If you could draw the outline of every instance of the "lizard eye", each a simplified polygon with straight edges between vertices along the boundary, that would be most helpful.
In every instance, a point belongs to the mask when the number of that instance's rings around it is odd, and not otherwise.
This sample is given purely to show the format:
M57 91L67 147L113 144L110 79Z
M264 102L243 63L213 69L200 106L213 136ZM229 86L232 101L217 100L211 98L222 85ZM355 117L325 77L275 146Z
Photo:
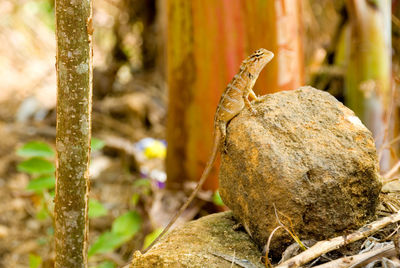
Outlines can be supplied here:
M251 58L259 58L264 54L262 50L260 49L256 51L255 51Z

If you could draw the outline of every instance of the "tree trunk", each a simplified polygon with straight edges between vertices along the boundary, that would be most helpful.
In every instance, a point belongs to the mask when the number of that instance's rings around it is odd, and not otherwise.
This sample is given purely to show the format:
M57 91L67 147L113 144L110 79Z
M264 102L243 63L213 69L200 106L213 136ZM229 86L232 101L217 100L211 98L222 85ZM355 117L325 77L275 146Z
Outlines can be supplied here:
M204 168L210 153L213 139L213 119L218 101L227 84L239 70L239 65L244 58L255 50L262 47L275 52L275 57L266 67L255 86L255 92L259 94L271 93L281 90L295 89L303 83L303 67L300 10L300 5L298 0L262 1L226 0L205 2L198 0L189 1L183 0L169 0L167 4L168 33L167 40L167 72L169 91L169 109L167 129L168 150L167 159L167 187L171 189L181 189L184 180L198 180ZM204 187L214 190L218 187L216 167Z
M345 98L346 105L356 113L367 127L371 130L375 138L377 147L382 146L384 140L388 138L388 116L390 111L392 95L391 86L391 47L390 0L374 1L360 0L347 0L346 4L349 12L350 24L350 57L345 82L346 87ZM388 155L381 162L381 167L384 171L389 167Z
M92 1L56 0L56 23L57 57L56 67L57 71L57 124L56 147L57 155L56 164L55 225L55 248L56 252L55 267L87 267L88 205L90 141L91 135L92 74L92 54L91 35L93 30L91 21L92 9Z

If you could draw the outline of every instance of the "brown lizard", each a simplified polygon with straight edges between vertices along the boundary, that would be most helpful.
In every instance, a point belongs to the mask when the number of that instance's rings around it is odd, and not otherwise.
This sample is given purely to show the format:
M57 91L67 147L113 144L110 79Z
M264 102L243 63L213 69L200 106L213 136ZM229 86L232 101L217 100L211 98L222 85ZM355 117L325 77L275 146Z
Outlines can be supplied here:
M215 113L214 122L214 138L211 156L210 156L202 175L197 185L183 206L179 210L161 233L143 252L143 254L149 250L170 228L195 197L197 193L200 189L208 176L211 170L217 154L221 146L226 153L225 143L226 133L226 128L229 121L242 111L245 106L254 114L256 114L250 103L248 97L250 96L256 100L258 100L258 98L254 92L253 87L261 71L268 62L274 57L274 53L262 48L256 51L242 62L239 73L234 76L232 80L227 86L221 97Z

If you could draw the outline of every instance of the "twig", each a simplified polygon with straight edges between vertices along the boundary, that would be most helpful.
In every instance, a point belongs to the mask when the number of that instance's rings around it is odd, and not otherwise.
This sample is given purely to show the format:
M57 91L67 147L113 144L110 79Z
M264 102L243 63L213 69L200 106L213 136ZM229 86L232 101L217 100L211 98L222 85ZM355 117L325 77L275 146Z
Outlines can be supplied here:
M272 264L270 263L268 255L269 255L269 250L271 241L274 234L278 229L283 228L295 241L300 247L302 250L306 250L306 248L301 241L295 234L292 223L289 217L285 215L277 210L275 204L273 204L275 215L277 221L279 226L274 229L271 233L268 239L267 243L265 247L265 266L268 268L268 267L272 267ZM291 230L282 223L279 218L278 213L278 212L282 215L287 218L290 224Z
M359 254L353 256L349 256L334 260L333 261L316 266L313 268L352 268L361 267L367 264L376 259L384 257L390 257L395 255L395 249L394 245L389 245L382 248Z
M299 267L322 255L323 254L339 248L345 245L356 241L369 236L386 226L386 225L400 221L400 212L387 217L381 219L366 225L361 228L357 231L349 235L337 237L332 239L318 242L307 250L294 257L275 267L276 268L292 268Z
M397 172L400 167L400 161L398 161L388 172L383 175L383 176L385 179L389 179Z
M269 236L267 243L265 247L265 265L267 268L272 267L272 264L270 263L268 255L269 255L269 250L271 241L274 234L278 229L283 228L282 226L279 226L277 227L273 230Z
M233 263L241 267L246 268L256 268L259 266L255 265L248 260L244 259L240 259L236 257L235 256L235 251L233 256L232 256L217 252L210 252L210 254L215 255L213 256L219 257L231 263L231 264Z
M298 237L295 233L291 219L287 216L281 212L276 209L275 204L273 204L275 212L275 214L278 224L284 228L300 247L302 250L306 250L306 248ZM283 224L280 220L278 214L278 212L288 220L290 225L290 229Z

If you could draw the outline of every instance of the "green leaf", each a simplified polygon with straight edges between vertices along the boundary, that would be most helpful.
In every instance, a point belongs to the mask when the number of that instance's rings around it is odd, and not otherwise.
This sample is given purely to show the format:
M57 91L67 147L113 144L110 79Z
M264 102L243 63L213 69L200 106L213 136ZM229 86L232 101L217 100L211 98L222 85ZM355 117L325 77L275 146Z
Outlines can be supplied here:
M51 190L48 192L50 196L50 197L54 198L55 196L55 190L53 190L55 189Z
M224 206L224 204L221 198L218 189L214 194L212 198L214 204L220 206Z
M43 220L47 219L47 218L49 215L44 205L43 205L41 209L36 214L36 218L39 220Z
M133 211L124 214L115 219L112 225L112 232L117 234L121 234L125 236L132 236L137 232L139 231L141 226L142 220L140 216L137 212Z
M145 178L141 179L138 179L133 182L133 186L136 187L150 187L151 185L150 180Z
M37 157L33 157L22 162L17 166L18 171L27 172L25 173L34 174L40 174L53 173L55 170L54 164L51 162L42 158Z
M39 237L36 241L38 245L42 246L48 243L48 239L45 237Z
M19 149L17 151L17 155L24 157L54 157L54 152L52 148L49 144L43 142L37 141L32 141L25 144Z
M108 211L107 210L103 205L103 204L98 201L94 199L89 199L89 213L88 211L89 218L95 218L107 215Z
M131 204L133 205L137 205L138 201L139 201L140 195L136 193L132 195L131 200Z
M109 252L119 247L123 244L131 239L140 229L142 220L140 216L137 212L128 212L115 219L113 223L111 232L106 232L100 235L99 237L90 248L88 254L89 257L97 253Z
M54 235L54 228L51 226L46 229L46 234L51 236Z
M98 253L103 253L112 251L117 248L130 239L130 238L127 237L123 235L113 233L108 231L101 234L98 238L90 248L88 252L88 256L90 257Z
M113 263L109 261L105 261L101 263L95 268L115 268L115 267L114 263Z
M161 233L164 230L161 228L159 228L157 229L145 236L143 247L144 249L148 247Z
M38 192L39 191L53 189L55 186L55 177L52 175L44 175L30 181L28 184L26 189L29 190Z
M91 150L92 152L98 150L102 149L105 145L105 142L101 140L96 138L92 138L91 141Z
M29 254L29 267L32 268L36 268L40 267L40 266L42 262L42 258L40 256L33 254Z

